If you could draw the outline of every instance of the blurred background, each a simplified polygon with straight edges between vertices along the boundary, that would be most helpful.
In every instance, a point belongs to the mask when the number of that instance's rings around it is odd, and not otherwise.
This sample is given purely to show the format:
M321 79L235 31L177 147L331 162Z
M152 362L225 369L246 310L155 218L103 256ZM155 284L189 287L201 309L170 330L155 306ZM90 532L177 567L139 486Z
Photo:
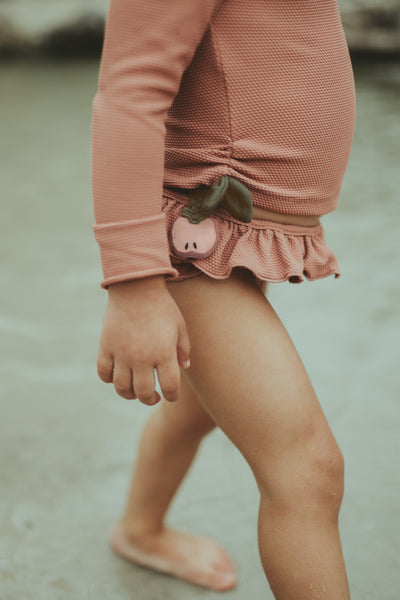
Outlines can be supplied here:
M71 56L97 55L101 48L104 20L108 5L108 0L0 0L0 51L3 56L12 56L29 53L60 54ZM353 51L396 52L400 50L400 0L339 0L339 5L349 46Z
M90 171L92 101L96 92L107 0L0 0L0 173L1 189L0 412L0 600L98 598L103 600L216 598L219 594L131 564L113 555L107 544L107 531L122 509L142 426L153 408L118 396L113 387L98 380L96 369L98 344L107 293L100 288L101 274L98 246L94 239ZM346 460L346 490L341 512L341 533L353 600L398 600L400 585L399 377L400 265L399 254L400 190L400 0L339 0L339 4L354 71L357 100L357 121L352 150L337 209L322 218L326 241L338 257L343 276L299 284L269 284L267 296L292 337ZM221 540L239 566L239 587L227 593L231 599L269 599L255 539L259 493L243 457L218 429L208 437L169 512L170 526Z

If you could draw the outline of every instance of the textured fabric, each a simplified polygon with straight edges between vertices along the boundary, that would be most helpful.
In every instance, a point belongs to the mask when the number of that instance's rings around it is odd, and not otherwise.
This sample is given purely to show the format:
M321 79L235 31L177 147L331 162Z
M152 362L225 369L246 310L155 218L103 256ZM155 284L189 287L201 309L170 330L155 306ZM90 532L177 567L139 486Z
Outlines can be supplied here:
M161 273L173 279L180 278L168 252L167 215L162 211L163 193L167 187L193 189L202 184L211 185L225 174L236 178L251 191L254 206L286 214L321 216L335 209L350 152L355 123L355 93L352 66L336 0L315 1L259 0L111 0L107 17L99 77L99 87L93 102L92 133L92 175L93 205L96 223L93 228L100 247L104 278L101 285ZM275 264L276 272L268 271L278 279L284 267ZM158 215L157 228L152 221Z
M252 272L258 285L262 285L263 281L278 282L300 283L304 281L303 275L310 281L333 275L338 278L341 274L336 256L325 242L323 225L307 226L275 222L270 220L253 218L251 223L246 224L234 218L221 205L213 212L213 217L219 220L221 228L221 238L214 252L209 257L193 259L184 259L174 254L173 248L170 244L171 265L180 273L178 277L166 276L166 280L172 279L179 281L195 276L203 272L216 279L227 279L234 267L245 267ZM169 191L164 193L162 209L166 215L169 228L180 214L183 206L187 206L188 202L185 194Z
M129 220L114 224L110 229L106 223L97 225L95 231L95 238L99 244L104 275L108 285L123 280L130 275L134 278L149 276L164 273L171 273L171 266L169 258L169 251L165 236L165 215L161 213L142 219ZM127 260L132 256L132 263L136 265L134 270L131 274L126 272Z

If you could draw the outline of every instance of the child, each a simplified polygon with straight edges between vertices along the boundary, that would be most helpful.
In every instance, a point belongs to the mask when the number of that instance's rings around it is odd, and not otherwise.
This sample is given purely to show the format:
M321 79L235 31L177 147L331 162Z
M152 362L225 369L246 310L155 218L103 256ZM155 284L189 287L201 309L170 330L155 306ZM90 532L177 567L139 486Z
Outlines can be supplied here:
M355 122L355 100L353 72L336 0L289 2L278 0L111 0L107 17L97 93L93 103L92 138L92 175L95 237L99 245L104 277L100 287L109 291L97 364L99 377L124 398L135 398L150 406L162 400L155 390L155 368L164 398L145 424L126 508L109 534L115 552L137 563L216 590L227 590L237 585L234 562L216 541L176 531L164 525L166 512L204 437L218 425L244 456L254 474L260 493L258 540L261 562L276 600L348 600L350 596L338 529L338 516L343 494L344 460L290 336L266 297L266 281L299 283L341 273L335 255L325 242L320 217L334 210L349 157Z

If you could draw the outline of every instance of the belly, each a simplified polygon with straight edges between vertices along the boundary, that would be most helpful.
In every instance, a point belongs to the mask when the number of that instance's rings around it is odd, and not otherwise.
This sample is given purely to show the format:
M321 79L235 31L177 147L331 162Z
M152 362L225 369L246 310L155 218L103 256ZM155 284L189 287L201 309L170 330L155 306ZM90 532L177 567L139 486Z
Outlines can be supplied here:
M306 226L318 225L320 221L319 217L315 216L303 215L289 215L268 210L258 207L253 206L253 218L258 219L266 219L282 223L295 224Z

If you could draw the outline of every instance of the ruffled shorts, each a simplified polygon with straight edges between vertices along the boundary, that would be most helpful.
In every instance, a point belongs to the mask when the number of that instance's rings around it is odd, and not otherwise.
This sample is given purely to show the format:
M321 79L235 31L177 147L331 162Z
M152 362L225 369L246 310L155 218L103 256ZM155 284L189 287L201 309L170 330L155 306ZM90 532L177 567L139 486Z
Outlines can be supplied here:
M324 229L321 223L314 226L303 226L295 224L279 223L271 220L254 218L248 223L244 223L233 216L220 204L211 214L218 221L220 234L217 245L209 256L194 258L184 258L176 254L169 235L169 247L171 263L178 272L180 277L174 279L172 275L166 275L167 280L181 281L204 273L215 279L225 279L229 277L233 268L242 267L250 271L256 284L261 287L264 282L281 282L300 283L304 281L304 277L311 281L334 275L337 279L341 274L336 256L324 241ZM174 222L181 214L182 209L189 204L188 194L164 187L162 209L165 215L169 234Z

